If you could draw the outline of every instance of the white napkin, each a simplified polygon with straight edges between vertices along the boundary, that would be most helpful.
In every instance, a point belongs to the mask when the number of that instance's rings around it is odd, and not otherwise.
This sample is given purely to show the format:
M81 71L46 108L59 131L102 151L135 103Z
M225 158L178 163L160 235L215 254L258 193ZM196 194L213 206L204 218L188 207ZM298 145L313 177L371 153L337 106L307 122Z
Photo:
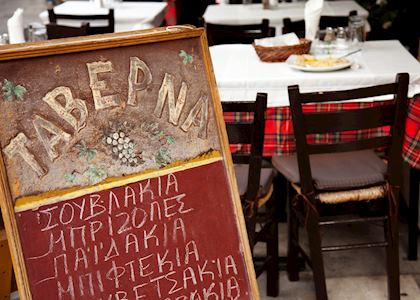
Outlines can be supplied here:
M314 40L319 26L319 22L324 2L323 0L309 0L305 5L304 13L305 25L305 38L312 40Z
M12 17L8 19L7 24L9 39L10 44L17 43L21 43L25 42L24 34L23 17L23 10L22 8L18 8L14 13Z
M259 46L266 46L264 47L276 46L295 45L300 44L299 39L295 33L290 33L279 36L259 39L254 40L255 44Z

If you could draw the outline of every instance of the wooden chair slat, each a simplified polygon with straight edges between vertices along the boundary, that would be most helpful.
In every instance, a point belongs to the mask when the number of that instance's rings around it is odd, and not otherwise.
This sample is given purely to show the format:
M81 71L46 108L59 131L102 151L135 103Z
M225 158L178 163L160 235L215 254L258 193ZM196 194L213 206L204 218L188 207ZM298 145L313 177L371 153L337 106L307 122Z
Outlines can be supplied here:
M305 125L307 134L337 132L344 131L365 129L385 126L388 125L392 125L394 120L394 115L395 105L383 105L385 106L380 106L363 109L359 109L335 112L315 113L305 114Z
M356 151L360 150L380 148L389 146L391 143L391 139L388 135L383 137L377 137L356 141L342 143L328 144L307 144L309 154L318 154L336 152Z
M232 159L234 164L249 164L250 162L250 158L249 154L235 153L233 154L232 155Z
M233 102L224 102L223 105L223 111L226 112L250 112L254 111L256 106L255 102L243 101L237 101Z
M65 38L70 37L85 36L89 34L89 27L90 29L89 23L82 23L80 27L73 27L61 25L59 25L55 23L50 23L46 25L47 35L49 40L50 39Z
M87 20L91 21L100 20L105 20L108 24L105 26L90 26L89 30L89 34L97 34L112 33L114 32L115 22L114 13L114 9L109 9L108 14L104 15L82 15L60 14L56 14L52 8L48 10L49 21L52 23L58 23L58 20L78 20L82 21Z
M386 95L394 95L396 92L396 85L393 83L390 84L378 85L377 86L361 88L350 90L319 92L301 94L299 101L302 103L315 103L331 101L338 101L360 99L365 98L376 97Z
M251 135L253 128L253 124L247 123L233 124L227 123L226 126L229 138L229 142L232 144L249 144L251 143L252 135Z
M255 39L275 36L275 27L269 27L269 19L263 19L261 23L241 25L229 25L219 24L205 23L204 25L206 29L207 36L209 45L225 44L242 43L249 44L253 43Z

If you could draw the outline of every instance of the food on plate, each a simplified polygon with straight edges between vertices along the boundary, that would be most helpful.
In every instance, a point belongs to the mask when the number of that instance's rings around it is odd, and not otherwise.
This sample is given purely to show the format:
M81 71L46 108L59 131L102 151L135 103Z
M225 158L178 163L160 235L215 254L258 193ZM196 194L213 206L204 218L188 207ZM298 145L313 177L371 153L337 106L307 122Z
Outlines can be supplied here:
M350 62L347 59L343 58L325 57L319 58L312 55L304 54L305 55L300 55L296 56L295 64L301 66L308 67L306 66L313 67L332 67L347 64Z

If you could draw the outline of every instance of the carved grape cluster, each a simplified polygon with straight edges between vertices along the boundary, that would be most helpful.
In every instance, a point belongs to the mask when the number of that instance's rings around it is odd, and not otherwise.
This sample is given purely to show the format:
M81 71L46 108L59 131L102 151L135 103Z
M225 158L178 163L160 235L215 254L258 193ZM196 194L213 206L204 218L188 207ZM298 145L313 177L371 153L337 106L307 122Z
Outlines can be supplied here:
M121 164L134 167L139 165L144 162L142 158L141 152L136 151L136 144L121 127L119 129L110 133L105 136L105 144L112 149L112 155L114 159L118 160Z

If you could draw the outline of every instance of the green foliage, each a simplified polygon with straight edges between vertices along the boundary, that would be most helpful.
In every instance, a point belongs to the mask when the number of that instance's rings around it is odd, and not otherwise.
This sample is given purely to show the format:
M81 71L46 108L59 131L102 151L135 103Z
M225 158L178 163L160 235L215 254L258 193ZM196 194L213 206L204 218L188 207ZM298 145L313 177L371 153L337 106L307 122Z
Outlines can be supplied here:
M67 182L74 183L76 179L76 175L73 173L66 173L65 172L64 177Z
M4 100L8 101L12 101L15 99L19 101L23 101L24 97L27 92L26 88L24 86L20 85L15 85L12 81L5 79L4 80L2 86L2 88Z
M85 158L89 161L93 159L96 155L97 152L96 149L91 148L87 147L86 142L83 140L81 140L80 143L76 144L75 147L79 152L79 158Z
M168 152L169 152L168 148L164 147L161 147L155 155L155 162L162 167L167 165L171 162L171 158Z
M182 50L181 50L179 54L180 57L182 58L184 66L185 65L189 63L192 63L193 61L193 57L192 55L187 53L186 51Z
M168 144L173 144L175 141L174 137L172 136L167 136L166 140Z
M95 165L89 165L87 169L83 174L84 175L88 177L90 184L95 184L101 181L106 178L107 174L105 170L100 168Z

